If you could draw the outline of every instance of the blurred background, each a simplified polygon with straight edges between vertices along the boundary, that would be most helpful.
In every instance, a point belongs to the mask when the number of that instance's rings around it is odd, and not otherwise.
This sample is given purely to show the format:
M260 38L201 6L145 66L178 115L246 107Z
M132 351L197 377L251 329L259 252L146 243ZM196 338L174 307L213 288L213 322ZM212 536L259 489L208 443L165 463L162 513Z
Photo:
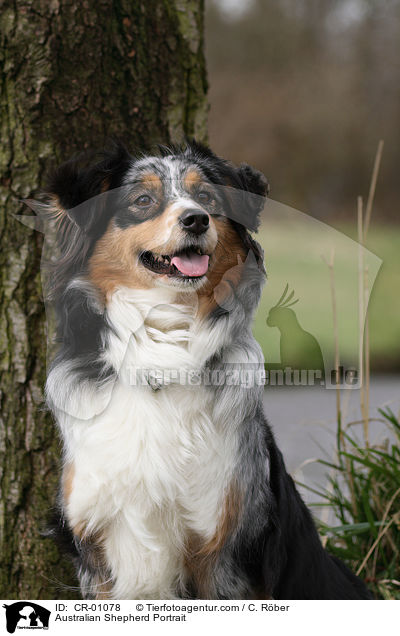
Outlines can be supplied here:
M357 238L357 195L367 197L375 153L380 138L385 144L371 224L366 244L383 262L372 292L369 309L372 372L396 374L400 372L400 225L399 217L400 113L400 0L208 0L206 18L206 50L210 88L209 141L217 153L236 162L246 161L266 174L271 184L271 197L330 225L352 238ZM260 339L262 317L257 316L256 331ZM310 317L316 311L311 302L309 306ZM346 358L346 341L342 345L342 355Z

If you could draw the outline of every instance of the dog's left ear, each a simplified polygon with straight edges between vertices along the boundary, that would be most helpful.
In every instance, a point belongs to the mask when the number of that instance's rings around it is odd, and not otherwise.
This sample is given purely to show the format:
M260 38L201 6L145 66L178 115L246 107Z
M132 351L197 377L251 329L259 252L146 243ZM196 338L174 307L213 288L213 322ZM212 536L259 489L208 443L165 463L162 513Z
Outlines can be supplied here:
M228 215L236 231L240 237L246 249L254 254L258 266L261 271L265 272L264 263L264 254L262 249L258 242L251 236L250 232L257 232L260 222L260 214L264 207L266 199L269 193L270 189L269 183L263 174L246 163L242 163L238 168L231 164L227 164L228 170L226 177L226 184L231 187L226 189L229 206Z
M262 248L256 240L251 236L249 232L257 231L260 223L260 214L264 207L266 199L270 190L269 182L262 173L247 164L243 163L238 168L232 167L230 175L228 175L228 181L231 186L229 198L230 200L230 209L229 216L246 249L251 250L255 257L260 270L265 271L263 260L264 256Z
M245 163L242 163L237 170L238 177L245 185L247 190L253 193L265 198L269 194L270 190L269 182L263 173L256 169Z

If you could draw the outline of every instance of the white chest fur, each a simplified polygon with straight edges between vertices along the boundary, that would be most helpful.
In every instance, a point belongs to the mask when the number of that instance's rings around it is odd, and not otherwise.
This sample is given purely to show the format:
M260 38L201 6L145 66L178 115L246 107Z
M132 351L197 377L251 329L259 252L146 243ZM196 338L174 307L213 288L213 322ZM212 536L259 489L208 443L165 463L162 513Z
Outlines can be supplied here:
M236 434L214 411L213 394L205 385L194 386L166 380L169 371L197 370L214 351L215 334L209 333L194 320L196 306L175 304L171 290L154 290L143 292L122 289L117 291L108 307L109 319L116 333L109 336L105 357L118 371L118 378L110 391L108 387L86 396L97 415L84 420L62 413L58 417L65 442L66 461L74 466L73 484L67 507L67 516L72 527L83 525L88 533L102 531L107 564L114 582L113 598L164 598L173 596L176 583L182 575L182 558L184 543L188 533L194 532L208 541L216 532L220 508L232 476L237 454ZM137 382L137 369L157 370L158 391ZM85 403L85 396L80 389L80 399Z

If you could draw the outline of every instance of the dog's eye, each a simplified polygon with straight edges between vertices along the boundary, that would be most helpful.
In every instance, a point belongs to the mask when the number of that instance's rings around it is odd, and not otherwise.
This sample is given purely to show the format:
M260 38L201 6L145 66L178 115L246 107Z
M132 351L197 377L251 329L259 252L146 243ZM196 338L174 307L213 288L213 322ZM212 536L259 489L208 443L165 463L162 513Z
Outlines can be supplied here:
M134 202L134 204L140 207L147 207L153 203L153 199L148 195L140 195Z
M202 203L206 204L210 202L212 198L209 192L202 190L203 191L199 191L197 196L199 201Z

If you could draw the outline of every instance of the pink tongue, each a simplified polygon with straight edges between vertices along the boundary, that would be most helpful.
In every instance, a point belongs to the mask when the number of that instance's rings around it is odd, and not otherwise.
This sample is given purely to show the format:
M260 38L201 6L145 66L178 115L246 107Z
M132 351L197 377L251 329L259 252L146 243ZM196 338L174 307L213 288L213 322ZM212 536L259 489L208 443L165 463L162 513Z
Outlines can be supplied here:
M189 256L184 255L180 256L174 256L171 260L171 264L175 265L178 270L183 274L187 276L202 276L208 271L208 267L209 255L199 255L194 253Z

